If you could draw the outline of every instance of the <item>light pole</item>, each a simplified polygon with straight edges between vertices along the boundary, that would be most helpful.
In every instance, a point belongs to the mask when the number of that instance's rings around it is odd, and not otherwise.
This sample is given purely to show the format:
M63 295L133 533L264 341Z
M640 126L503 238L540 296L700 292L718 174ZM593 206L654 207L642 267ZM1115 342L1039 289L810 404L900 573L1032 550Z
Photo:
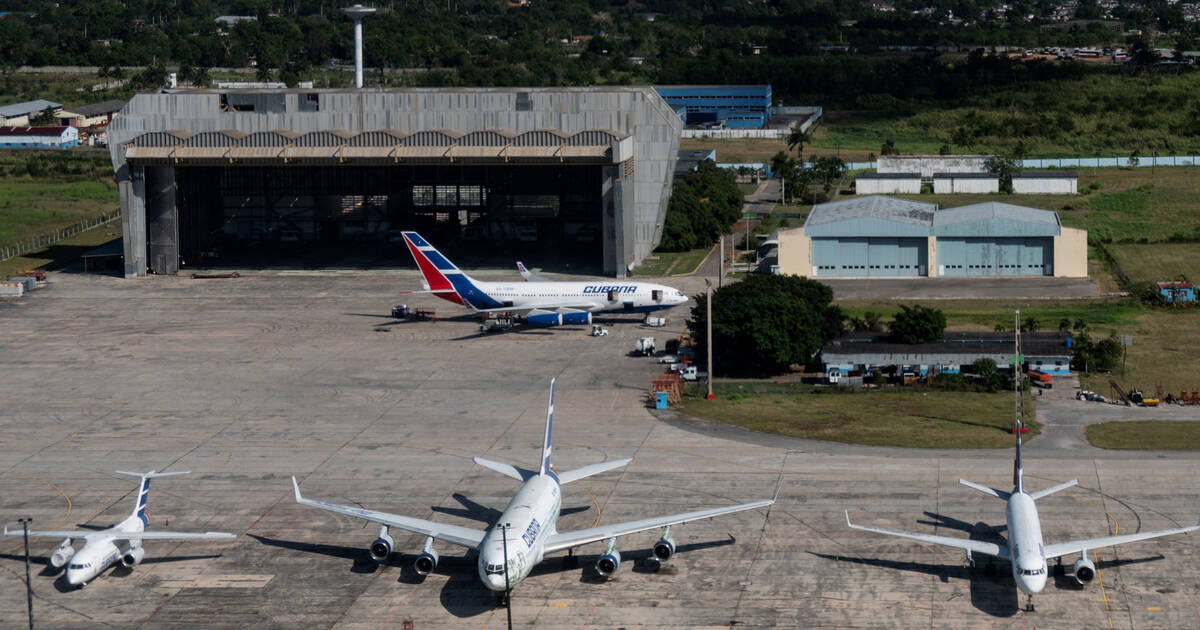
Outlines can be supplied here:
M706 278L706 353L707 379L707 391L706 400L713 400L714 396L712 383L713 379L714 369L712 355L712 314L711 305L712 285L710 280Z
M22 526L23 530L25 561L25 566L27 593L27 604L29 629L33 630L34 626L33 618L32 597L29 556L28 537L28 527L29 523L33 522L33 518L28 517L18 519Z

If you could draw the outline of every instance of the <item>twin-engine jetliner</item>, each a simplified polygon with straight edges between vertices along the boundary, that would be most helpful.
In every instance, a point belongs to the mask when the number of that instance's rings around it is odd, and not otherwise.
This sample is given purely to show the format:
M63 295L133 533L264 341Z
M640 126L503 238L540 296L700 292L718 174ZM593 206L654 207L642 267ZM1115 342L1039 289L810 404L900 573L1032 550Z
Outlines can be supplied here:
M157 477L184 474L188 472L161 473L154 471L144 473L115 471L119 474L135 476L141 479L134 509L131 515L113 527L101 530L29 531L28 535L32 537L66 538L50 558L50 565L57 570L67 563L66 579L69 584L80 588L118 561L128 569L140 563L144 558L143 542L149 540L224 540L236 538L234 534L217 532L193 533L144 531L149 522L146 513L146 505L150 479ZM76 539L84 539L84 546L77 552L72 543ZM5 527L5 536L23 536L23 531L10 531Z
M1049 544L1044 544L1039 517L1035 504L1036 500L1076 485L1078 480L1073 480L1034 492L1029 492L1024 488L1021 452L1021 423L1019 414L1016 423L1016 449L1014 465L1013 491L1008 492L960 479L960 483L983 493L1007 501L1008 544L1002 544L860 526L852 523L847 509L845 518L851 528L963 549L969 562L973 560L972 554L977 553L1010 561L1012 574L1017 587L1027 595L1026 611L1033 612L1032 596L1043 591L1047 581L1047 560L1077 553L1081 556L1074 564L1072 571L1079 584L1084 586L1095 577L1095 564L1087 557L1089 551L1121 544L1194 531L1200 528L1200 524L1187 527Z
M369 545L370 556L377 562L383 562L392 552L393 540L388 533L390 527L426 536L423 552L415 559L414 568L419 575L427 575L436 567L439 556L432 546L436 539L478 551L477 573L487 588L503 595L530 574L531 570L548 554L607 539L607 549L595 564L596 571L604 578L615 572L620 562L620 553L615 549L616 537L661 527L660 539L653 545L653 554L660 562L669 559L675 553L675 544L669 533L672 525L773 505L774 499L597 527L566 533L558 533L556 527L562 502L562 485L624 466L633 460L626 459L597 463L560 474L551 469L551 442L554 390L552 379L540 467L536 471L504 463L475 458L476 463L519 481L523 484L495 523L486 530L481 530L303 498L294 476L293 481L296 502L380 524L379 536Z
M645 313L668 308L684 303L688 298L679 290L663 285L635 281L589 282L551 282L530 272L519 262L518 267L526 281L522 283L476 281L461 271L416 232L406 231L402 235L424 278L425 291L480 313L513 313L524 318L528 324L536 326L580 325L591 324L592 313L605 312Z

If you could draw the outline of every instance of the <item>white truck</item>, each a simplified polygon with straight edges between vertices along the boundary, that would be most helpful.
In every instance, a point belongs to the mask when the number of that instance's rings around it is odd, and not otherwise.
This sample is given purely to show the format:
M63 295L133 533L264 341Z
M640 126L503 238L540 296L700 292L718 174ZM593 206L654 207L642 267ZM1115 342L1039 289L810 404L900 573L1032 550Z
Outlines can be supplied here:
M655 352L656 346L655 337L641 337L636 340L635 345L635 352L640 354L643 356L649 356Z
M698 372L696 366L693 364L685 364L680 367L679 372L682 379L686 381L706 380L707 374L703 372Z

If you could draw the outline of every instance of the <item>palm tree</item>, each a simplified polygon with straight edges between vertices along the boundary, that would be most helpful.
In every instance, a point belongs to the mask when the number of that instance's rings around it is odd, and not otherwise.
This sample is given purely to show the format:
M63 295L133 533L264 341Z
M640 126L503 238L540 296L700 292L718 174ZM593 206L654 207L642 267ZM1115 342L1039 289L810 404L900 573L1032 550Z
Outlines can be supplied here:
M811 143L813 137L811 132L800 127L799 125L794 124L790 127L789 135L787 139L787 146L789 150L794 149L797 151L797 157L800 163L803 164L803 148L806 143Z

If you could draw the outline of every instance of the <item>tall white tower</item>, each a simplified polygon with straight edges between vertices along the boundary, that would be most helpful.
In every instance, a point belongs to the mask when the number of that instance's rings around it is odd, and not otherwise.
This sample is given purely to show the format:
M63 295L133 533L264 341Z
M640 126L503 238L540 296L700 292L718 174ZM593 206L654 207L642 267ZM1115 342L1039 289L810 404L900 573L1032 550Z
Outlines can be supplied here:
M376 12L376 8L364 7L360 4L356 4L351 7L342 8L341 11L350 17L354 22L355 44L355 85L358 89L363 87L363 66L362 21L366 16Z

